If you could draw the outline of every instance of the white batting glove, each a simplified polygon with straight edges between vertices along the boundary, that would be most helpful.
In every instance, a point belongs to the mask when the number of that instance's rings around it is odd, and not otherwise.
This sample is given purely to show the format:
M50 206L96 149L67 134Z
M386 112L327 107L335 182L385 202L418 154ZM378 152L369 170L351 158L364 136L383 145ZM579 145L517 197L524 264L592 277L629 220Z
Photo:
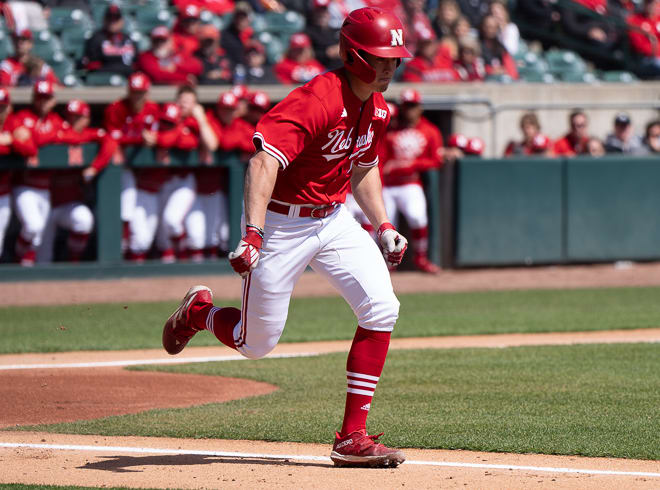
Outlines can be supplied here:
M259 228L249 224L246 228L246 234L240 241L235 251L228 254L229 261L233 269L242 277L248 276L253 269L257 266L259 259L260 251L263 240L263 231Z
M391 223L387 222L380 225L377 234L379 244L380 243L385 260L388 266L394 267L399 265L407 248L407 241L405 237L396 231L394 227Z

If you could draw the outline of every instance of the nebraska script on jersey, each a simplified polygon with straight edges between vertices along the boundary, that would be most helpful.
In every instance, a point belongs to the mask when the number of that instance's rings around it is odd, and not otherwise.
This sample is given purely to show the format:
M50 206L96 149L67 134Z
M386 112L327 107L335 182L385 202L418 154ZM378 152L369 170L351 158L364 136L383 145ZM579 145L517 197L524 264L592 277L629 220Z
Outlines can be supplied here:
M324 205L344 202L348 188L353 166L369 167L378 165L378 147L389 121L389 111L382 95L375 92L364 104L352 91L341 68L318 76L303 86L296 89L266 114L258 124L253 139L256 149L265 151L278 160L281 166L272 196L276 200L294 204Z

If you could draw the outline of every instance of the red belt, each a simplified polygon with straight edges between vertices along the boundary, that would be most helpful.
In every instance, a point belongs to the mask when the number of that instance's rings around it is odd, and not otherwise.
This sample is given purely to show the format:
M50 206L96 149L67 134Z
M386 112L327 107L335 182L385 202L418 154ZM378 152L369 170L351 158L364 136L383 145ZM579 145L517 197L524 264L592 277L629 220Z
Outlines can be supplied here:
M323 218L329 215L336 209L336 205L329 205L327 206L315 207L299 206L297 217L302 217ZM290 210L292 206L291 205L283 204L272 201L271 200L267 206L268 210L281 214L289 215Z

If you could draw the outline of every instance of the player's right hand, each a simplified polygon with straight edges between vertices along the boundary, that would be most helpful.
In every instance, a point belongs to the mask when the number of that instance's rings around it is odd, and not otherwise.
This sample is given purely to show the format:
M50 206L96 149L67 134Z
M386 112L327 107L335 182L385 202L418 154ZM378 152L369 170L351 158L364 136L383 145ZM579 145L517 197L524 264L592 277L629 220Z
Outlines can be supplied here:
M401 263L404 254L407 248L407 241L405 237L396 231L395 227L391 223L388 222L381 224L377 232L377 237L382 249L383 255L388 266L393 267L397 266Z
M260 250L262 246L263 238L258 231L248 227L246 233L243 237L234 252L229 252L228 257L232 268L242 277L246 277L258 265Z

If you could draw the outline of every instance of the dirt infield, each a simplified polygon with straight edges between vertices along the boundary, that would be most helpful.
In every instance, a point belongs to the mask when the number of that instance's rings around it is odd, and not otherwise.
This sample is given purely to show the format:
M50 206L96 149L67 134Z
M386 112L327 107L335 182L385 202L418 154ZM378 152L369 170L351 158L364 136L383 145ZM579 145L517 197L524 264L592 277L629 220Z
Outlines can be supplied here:
M597 458L446 451L406 450L408 462L394 470L335 469L327 457L330 445L320 445L239 441L62 435L4 430L0 434L0 482L100 486L203 488L356 488L374 486L381 488L578 488L583 489L660 488L660 462ZM125 363L173 359L160 351L124 351L8 355L0 357L0 427L85 419L143 411L153 408L181 407L233 399L241 393L266 394L277 388L267 384L228 378L128 371L98 363ZM617 267L610 265L584 267L484 270L447 272L435 277L411 273L393 274L396 292L660 285L660 263ZM232 298L240 291L240 278L226 277L147 279L125 281L43 282L0 284L0 304L27 305L99 302L177 300L190 285L202 282L213 288L217 297ZM472 347L493 347L604 342L660 342L660 328L601 332L497 335L394 340L392 349ZM279 345L275 355L348 351L349 341ZM305 274L296 290L296 296L333 294L332 290L314 274ZM229 348L186 348L183 359L232 356Z

